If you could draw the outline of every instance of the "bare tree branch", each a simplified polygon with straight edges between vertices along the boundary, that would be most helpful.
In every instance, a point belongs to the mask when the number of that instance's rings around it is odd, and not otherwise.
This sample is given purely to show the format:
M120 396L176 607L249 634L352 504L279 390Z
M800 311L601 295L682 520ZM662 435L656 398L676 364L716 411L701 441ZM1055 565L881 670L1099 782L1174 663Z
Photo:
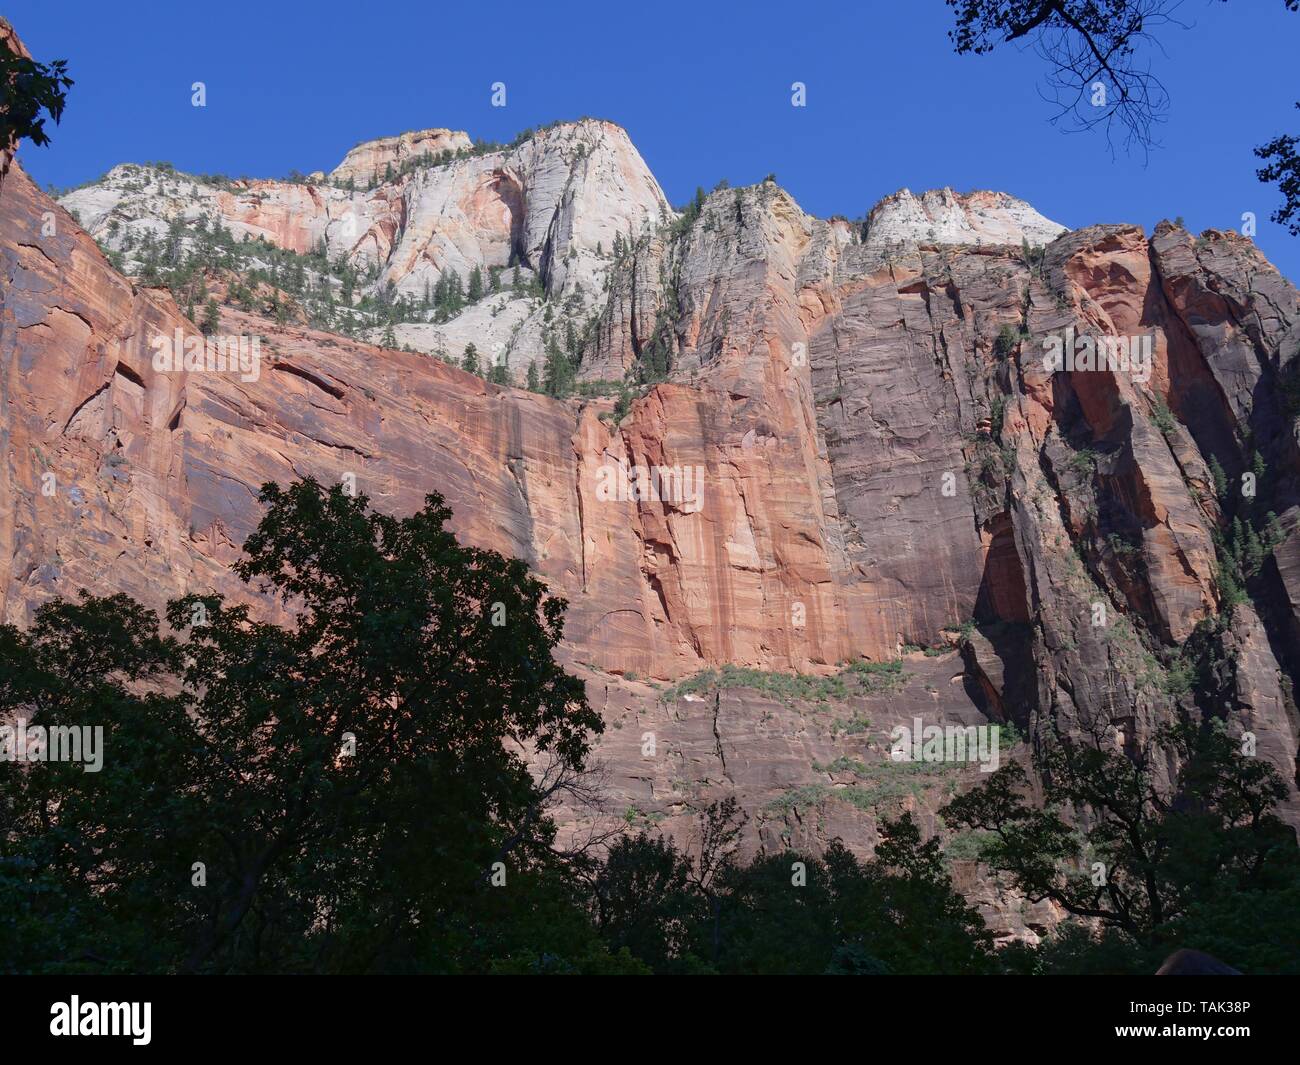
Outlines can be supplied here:
M1170 101L1166 89L1152 70L1146 53L1160 47L1157 32L1171 25L1188 28L1173 16L1185 0L945 0L955 13L955 28L948 33L958 54L986 55L1000 45L1023 41L1035 50L1049 69L1040 95L1058 109L1050 121L1069 133L1103 128L1113 156L1119 139L1128 153L1140 148L1144 155L1156 144L1155 127L1164 120ZM1282 0L1288 10L1300 11L1300 0Z

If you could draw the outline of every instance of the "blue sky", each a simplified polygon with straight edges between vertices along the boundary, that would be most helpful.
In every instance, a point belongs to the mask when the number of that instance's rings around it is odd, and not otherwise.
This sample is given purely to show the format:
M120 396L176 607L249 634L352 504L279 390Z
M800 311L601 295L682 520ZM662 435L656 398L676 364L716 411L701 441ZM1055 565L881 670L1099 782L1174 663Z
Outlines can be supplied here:
M1102 134L1064 134L1047 123L1053 109L1037 94L1044 68L1032 53L1009 50L982 57L956 57L945 35L952 18L943 0L718 4L508 3L223 3L9 0L4 11L38 59L67 58L76 83L50 149L23 148L22 162L42 184L71 185L93 178L120 161L167 160L188 171L264 176L332 167L355 142L408 129L447 125L487 139L506 140L525 127L590 113L624 125L675 205L724 178L741 185L773 173L808 212L857 216L899 186L1005 189L1071 228L1096 222L1153 223L1180 214L1192 229L1239 227L1244 210L1258 215L1258 244L1289 278L1300 279L1300 241L1266 220L1280 197L1256 180L1253 147L1284 131L1300 132L1295 56L1300 22L1279 0L1184 0L1181 17L1191 28L1169 27L1153 60L1173 100L1151 157L1111 157ZM198 79L207 84L207 108L190 106L190 85ZM793 81L807 84L807 108L789 105ZM491 84L506 83L508 106L491 107Z

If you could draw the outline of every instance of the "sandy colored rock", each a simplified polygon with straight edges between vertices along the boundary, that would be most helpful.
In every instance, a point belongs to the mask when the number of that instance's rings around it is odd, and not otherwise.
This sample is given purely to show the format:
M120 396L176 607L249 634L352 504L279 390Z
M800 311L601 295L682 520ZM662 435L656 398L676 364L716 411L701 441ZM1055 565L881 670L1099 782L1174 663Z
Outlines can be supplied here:
M362 142L349 151L342 162L330 172L330 177L341 183L351 180L359 185L382 181L389 167L399 170L403 162L422 155L439 156L444 152L454 153L472 148L472 141L466 133L442 128L409 131L393 137L379 138Z
M260 338L259 374L155 371L150 338L192 329L164 291L138 287L112 268L87 234L14 167L0 192L0 375L6 394L0 479L0 617L23 624L50 597L122 590L151 603L198 588L247 595L227 568L258 519L257 486L309 474L332 484L349 474L383 511L410 514L433 489L447 497L460 538L518 556L570 602L563 653L608 724L597 755L609 770L606 808L563 812L566 832L604 817L684 835L705 803L735 793L749 815L746 848L819 847L838 837L863 854L875 846L879 817L908 808L938 833L937 809L977 771L900 777L884 763L888 729L903 722L1014 722L1033 742L1048 732L1119 731L1133 744L1212 697L1233 729L1258 735L1261 752L1293 781L1299 730L1290 686L1300 667L1300 457L1288 394L1300 339L1297 292L1238 235L1102 225L1067 233L1018 200L995 194L900 194L879 205L865 228L812 217L774 183L713 192L696 215L675 215L624 132L588 120L543 130L506 152L464 156L364 190L281 182L217 184L125 167L65 198L96 235L210 213L284 247L356 255L401 290L418 291L444 270L523 263L548 294L492 296L452 321L401 324L398 343L504 355L516 380L545 358L542 324L572 297L593 317L578 373L583 382L616 381L663 361L616 421L611 397L558 400L495 385L430 358L223 308L220 332ZM1213 466L1235 487L1257 466L1284 539L1254 578L1227 640L1238 666L1221 693L1183 692L1170 676L1182 644L1226 608L1214 538L1222 512ZM905 675L893 689L788 699L762 678L773 670L829 676L860 659L901 661ZM1047 341L1065 336L1149 340L1147 368L1056 369L1044 361ZM963 874L1005 936L1039 936L1058 915L1010 901L973 867ZM372 142L349 165L401 169L423 134L406 143ZM747 685L674 685L723 666L757 670ZM58 214L57 235L39 232L44 210Z

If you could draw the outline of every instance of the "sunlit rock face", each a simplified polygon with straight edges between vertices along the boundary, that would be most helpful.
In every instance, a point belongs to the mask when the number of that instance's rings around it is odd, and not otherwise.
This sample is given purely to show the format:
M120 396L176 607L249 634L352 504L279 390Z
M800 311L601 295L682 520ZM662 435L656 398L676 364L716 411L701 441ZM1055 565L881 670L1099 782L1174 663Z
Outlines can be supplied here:
M115 166L102 179L62 196L61 202L106 247L119 248L127 234L148 230L160 235L172 218L217 218L238 237L260 238L299 253L323 247L331 254L382 268L378 283L392 282L398 292L417 294L449 269L466 278L471 270L519 264L544 278L552 299L575 293L593 300L599 293L616 237L627 239L673 215L661 188L622 128L591 119L548 126L504 151L480 151L466 134L439 128L359 143L329 175L302 182L192 176L152 164Z
M442 128L407 132L393 137L378 138L362 142L349 151L342 162L330 172L330 177L340 183L350 181L359 185L378 184L393 169L401 170L402 165L423 155L439 156L444 152L455 153L472 148L473 143L467 133Z
M820 847L835 837L869 852L881 815L912 808L930 832L948 795L980 778L974 767L894 780L887 754L895 725L1012 721L1032 740L1050 731L1099 733L1132 750L1183 709L1219 714L1293 781L1298 739L1291 681L1300 667L1297 409L1290 399L1300 335L1298 295L1245 238L1105 224L1070 232L1000 192L888 196L863 223L813 218L774 183L719 191L676 213L622 129L589 119L541 131L508 149L478 153L463 135L437 129L361 144L331 176L345 183L217 182L125 166L54 204L15 165L0 190L0 370L4 386L0 480L0 613L18 624L51 597L122 590L153 604L194 589L248 596L227 568L259 518L258 485L310 475L331 483L350 476L378 509L410 514L431 490L447 497L461 539L521 557L569 603L564 656L608 724L596 757L608 766L607 808L561 812L565 830L618 816L680 835L707 802L734 793L748 812L747 848ZM223 307L220 334L260 339L258 374L156 369L152 338L196 331L165 290L144 287L112 268L91 237L114 249L125 233L216 214L226 226L289 249L355 257L398 290L420 291L447 270L519 266L543 291L486 298L450 321L411 321L394 329L403 351ZM1248 473L1280 539L1252 576L1221 643L1225 660L1214 692L1176 684L1177 649L1226 606L1214 533ZM513 381L544 360L545 330L566 315L585 322L578 379L590 383L650 378L615 415L612 395L561 400L491 383L421 352L503 347ZM1001 934L1032 938L1057 918L1010 895L970 865L961 881ZM899 661L898 672L864 683L781 686L775 671L827 678L859 661ZM673 684L726 665L724 684ZM1085 337L1095 350L1124 351L1124 364L1086 357ZM1069 365L1050 359L1069 342Z
M889 245L943 244L1044 245L1066 232L1065 227L1042 216L1027 203L1001 192L983 191L960 195L947 187L925 192L918 197L906 188L883 199L869 213L866 228L866 244L883 247Z
M298 182L183 174L160 164L121 164L97 181L63 195L60 202L103 247L128 255L143 239L165 240L172 223L220 225L237 240L260 241L300 254L319 253L361 271L363 292L418 299L453 272L463 283L477 270L486 276L495 270L538 280L553 306L553 317L532 304L518 350L508 336L497 350L521 382L532 359L522 357L530 341L538 343L543 323L563 320L579 327L601 304L615 245L658 227L674 216L660 187L623 129L608 122L588 119L541 129L500 151L476 147L465 133L434 128L366 142L352 149L335 170ZM458 332L413 328L398 341L432 352L452 342L463 348Z

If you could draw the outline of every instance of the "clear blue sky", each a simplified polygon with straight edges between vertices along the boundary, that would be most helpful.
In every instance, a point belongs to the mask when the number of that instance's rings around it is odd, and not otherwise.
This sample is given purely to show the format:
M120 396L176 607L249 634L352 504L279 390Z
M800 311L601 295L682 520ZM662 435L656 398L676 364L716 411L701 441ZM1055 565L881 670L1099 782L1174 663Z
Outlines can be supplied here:
M943 0L709 3L432 3L224 3L9 0L4 11L38 59L67 58L76 83L50 149L24 148L20 158L41 184L71 185L93 178L120 161L168 160L186 171L272 176L334 166L350 146L366 138L429 126L460 128L477 137L506 141L522 128L590 113L625 126L675 205L723 177L738 185L773 173L808 212L857 216L899 186L1004 189L1072 228L1096 222L1154 223L1181 214L1192 229L1238 227L1244 210L1259 215L1259 246L1291 279L1300 279L1300 242L1266 220L1280 197L1256 180L1252 148L1283 131L1298 132L1300 14L1288 14L1281 0L1184 0L1181 16L1192 28L1169 27L1154 60L1173 101L1151 158L1111 158L1101 134L1063 134L1047 123L1052 108L1036 92L1044 69L1033 53L1010 50L983 57L956 57L945 35L952 18ZM808 86L808 107L790 107L790 85L797 80ZM190 84L207 83L207 108L190 106ZM507 84L508 107L490 107L490 85Z

